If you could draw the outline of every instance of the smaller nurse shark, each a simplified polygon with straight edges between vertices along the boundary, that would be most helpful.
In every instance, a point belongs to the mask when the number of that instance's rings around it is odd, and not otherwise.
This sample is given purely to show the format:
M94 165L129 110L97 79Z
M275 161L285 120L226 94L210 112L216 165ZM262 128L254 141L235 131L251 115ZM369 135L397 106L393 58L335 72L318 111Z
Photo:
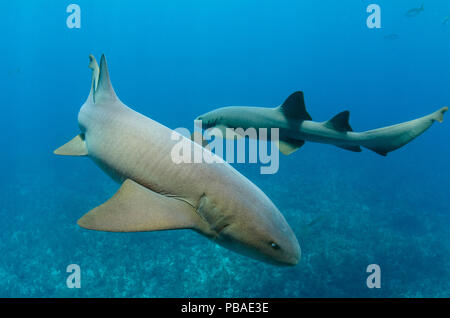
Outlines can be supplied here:
M383 156L405 145L428 129L435 121L442 122L444 113L449 109L444 107L426 116L413 120L395 125L362 132L354 132L349 123L349 111L344 111L325 122L314 122L306 109L303 92L299 91L290 95L282 105L274 108L243 106L232 106L219 108L196 118L196 123L200 123L203 129L215 128L219 129L222 135L230 139L243 137L247 129L254 128L258 134L261 128L269 129L268 134L272 128L279 128L279 136L278 147L283 154L288 155L299 149L307 141L329 144L354 152L362 152L361 146L369 149ZM235 128L242 128L241 131Z
M79 156L88 156L102 169L122 186L116 194L106 202L93 209L78 220L78 225L86 229L115 232L131 232L182 229L191 229L205 236L214 242L241 254L276 265L295 265L299 262L301 251L297 238L281 213L268 197L254 184L223 160L197 144L155 121L133 110L122 103L115 93L111 83L105 57L101 57L100 68L91 54L89 66L92 70L91 91L78 116L80 134L53 152L58 155ZM176 163L172 158L172 151L179 142L172 138L177 137L190 145L190 155L207 152L214 158L213 163Z

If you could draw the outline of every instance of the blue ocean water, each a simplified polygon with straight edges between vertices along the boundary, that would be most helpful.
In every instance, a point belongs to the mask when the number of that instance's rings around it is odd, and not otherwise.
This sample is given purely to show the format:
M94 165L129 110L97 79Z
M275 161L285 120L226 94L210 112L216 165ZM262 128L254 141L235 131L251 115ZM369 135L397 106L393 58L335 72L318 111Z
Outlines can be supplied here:
M134 109L171 128L183 127L192 128L195 117L217 107L229 105L277 106L293 91L304 90L307 108L314 120L323 121L346 109L351 111L351 126L357 131L372 129L420 117L450 103L450 24L441 23L450 13L449 1L424 1L424 11L413 17L404 16L408 9L421 6L421 1L375 1L381 8L381 29L369 29L366 24L368 1L286 1L207 1L203 0L105 1L75 0L81 9L81 29L69 29L66 25L68 1L2 1L0 75L2 107L0 210L0 297L450 297L450 144L450 119L446 118L410 144L384 157L367 150L355 154L332 146L309 143L290 156L281 156L279 173L272 175L261 175L256 164L234 164L236 168L264 191L283 213L299 239L302 249L302 259L296 267L275 267L231 252L188 230L138 233L112 233L88 231L75 225L78 218L113 195L119 187L87 158L54 156L52 151L78 134L77 113L89 94L91 74L87 66L89 54L106 54L113 84L120 99ZM369 289L366 285L366 266L377 263L381 269L381 289ZM70 264L81 265L81 289L68 289L66 267Z

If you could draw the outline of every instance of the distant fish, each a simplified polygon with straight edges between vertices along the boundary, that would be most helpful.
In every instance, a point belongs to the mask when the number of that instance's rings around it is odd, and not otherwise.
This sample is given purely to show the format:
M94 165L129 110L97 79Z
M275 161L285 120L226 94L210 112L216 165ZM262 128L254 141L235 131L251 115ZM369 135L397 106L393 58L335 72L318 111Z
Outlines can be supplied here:
M448 24L450 21L450 16L447 16L443 19L442 24L444 25Z
M8 71L8 75L11 76L13 76L20 73L21 71L21 70L18 66L16 69L12 69Z
M390 33L392 34L388 34L384 36L384 39L389 40L395 40L399 39L399 35L394 33Z
M405 15L407 16L405 17L413 17L418 16L423 10L424 12L424 4L422 3L421 7L417 8L413 8L407 11Z

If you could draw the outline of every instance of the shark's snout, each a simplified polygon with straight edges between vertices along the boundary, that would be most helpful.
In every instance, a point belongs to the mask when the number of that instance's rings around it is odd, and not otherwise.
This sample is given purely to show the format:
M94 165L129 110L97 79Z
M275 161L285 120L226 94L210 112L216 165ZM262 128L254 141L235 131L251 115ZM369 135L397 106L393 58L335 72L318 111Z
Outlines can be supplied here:
M203 119L201 116L198 116L198 117L194 119L194 125L198 127L202 127Z
M206 115L202 115L197 117L194 121L194 125L203 129L207 129L215 126L217 121L214 117L210 116L209 117L207 113Z
M295 236L294 236L284 241L283 252L280 256L280 257L276 259L276 261L279 265L290 266L294 266L298 264L300 260L301 256L301 251L300 246Z
M291 252L289 256L286 260L286 265L293 266L297 265L299 263L301 256L301 250L299 245L297 241L294 247L293 247Z

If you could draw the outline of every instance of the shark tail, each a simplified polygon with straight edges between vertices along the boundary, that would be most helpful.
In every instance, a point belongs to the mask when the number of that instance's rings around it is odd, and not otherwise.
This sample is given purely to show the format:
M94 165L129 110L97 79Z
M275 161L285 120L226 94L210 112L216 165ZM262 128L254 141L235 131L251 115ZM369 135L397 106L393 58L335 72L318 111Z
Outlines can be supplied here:
M91 96L95 104L95 97L94 99L95 93L95 92L97 89L99 77L100 70L96 60L94 56L91 53L89 56L89 67L92 71L92 79L91 90L89 96L90 98Z
M443 121L443 117L445 113L446 112L448 111L448 107L446 106L437 111L432 114L433 120L438 121L440 123L444 122Z
M89 57L90 60L89 67L92 71L92 79L91 90L89 96L93 101L95 103L100 103L103 101L113 100L118 99L111 83L107 63L104 54L101 56L100 65L99 67L92 53Z
M362 146L375 152L383 156L385 156L392 151L402 147L423 133L436 121L442 123L444 114L448 109L448 107L444 107L426 116L408 122L373 130L368 131L361 133L363 137L361 144Z

